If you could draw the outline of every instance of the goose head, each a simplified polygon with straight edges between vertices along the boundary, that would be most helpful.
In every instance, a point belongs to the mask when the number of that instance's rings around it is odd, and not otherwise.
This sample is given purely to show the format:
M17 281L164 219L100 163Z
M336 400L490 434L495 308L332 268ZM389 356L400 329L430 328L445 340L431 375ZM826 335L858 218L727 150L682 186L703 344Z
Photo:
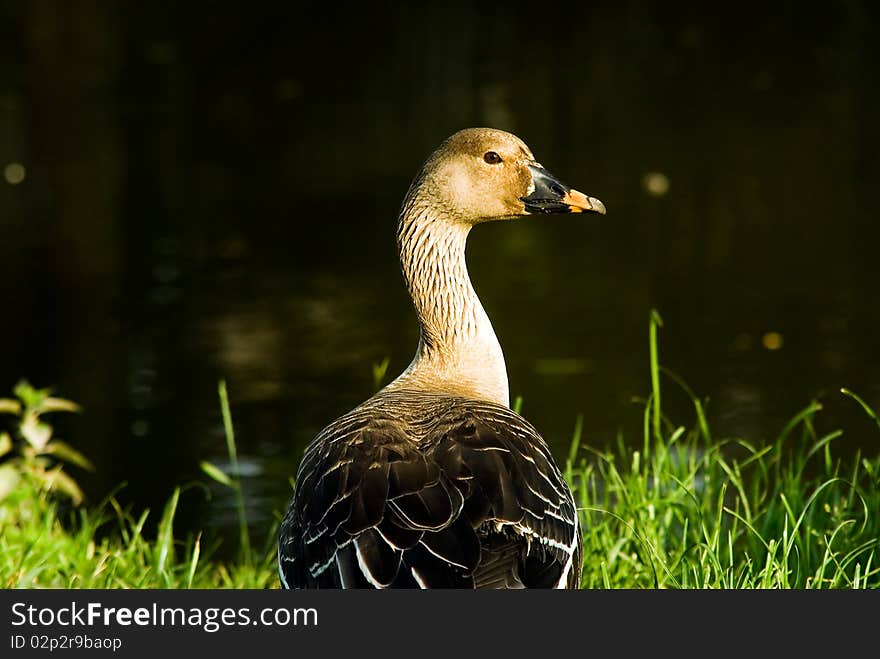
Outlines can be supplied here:
M602 202L567 186L545 169L535 158L528 146L512 133L490 128L470 128L455 133L441 144L424 165L410 192L428 192L434 206L442 208L446 217L467 224L475 224L487 221L512 219L532 214L587 212L605 214L605 208Z

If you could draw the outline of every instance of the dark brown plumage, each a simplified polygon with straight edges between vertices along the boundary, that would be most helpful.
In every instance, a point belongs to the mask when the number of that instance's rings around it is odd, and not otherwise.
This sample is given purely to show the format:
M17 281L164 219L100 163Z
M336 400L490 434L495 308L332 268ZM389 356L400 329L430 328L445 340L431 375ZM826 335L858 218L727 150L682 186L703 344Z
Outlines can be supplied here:
M538 587L575 586L579 578L580 542L573 499L543 440L527 421L506 407L488 402L402 390L390 393L343 416L321 432L304 456L296 489L302 504L289 509L281 530L280 567L285 584L298 587Z

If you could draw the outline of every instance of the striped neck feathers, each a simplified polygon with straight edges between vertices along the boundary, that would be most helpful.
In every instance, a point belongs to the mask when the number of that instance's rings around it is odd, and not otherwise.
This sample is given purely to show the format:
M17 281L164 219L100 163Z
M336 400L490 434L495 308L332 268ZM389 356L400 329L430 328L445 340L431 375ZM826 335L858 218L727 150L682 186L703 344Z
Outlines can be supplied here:
M397 238L402 271L416 310L420 327L420 339L416 354L410 365L388 388L393 389L409 388L469 397L510 405L506 367L502 351L491 324L470 281L466 266L465 247L471 224L456 218L452 212L433 203L427 203L417 194L407 197L400 215Z

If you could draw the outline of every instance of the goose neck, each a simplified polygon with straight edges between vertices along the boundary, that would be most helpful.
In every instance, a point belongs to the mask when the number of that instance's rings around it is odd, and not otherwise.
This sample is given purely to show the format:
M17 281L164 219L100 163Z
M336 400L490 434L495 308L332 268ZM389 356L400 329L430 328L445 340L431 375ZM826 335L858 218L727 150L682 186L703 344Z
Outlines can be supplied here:
M398 230L398 247L402 271L416 311L420 327L419 345L413 362L393 385L399 388L409 386L494 401L505 405L509 404L508 382L503 354L491 324L469 278L465 256L466 243L471 225L447 216L441 211L414 204L404 207Z

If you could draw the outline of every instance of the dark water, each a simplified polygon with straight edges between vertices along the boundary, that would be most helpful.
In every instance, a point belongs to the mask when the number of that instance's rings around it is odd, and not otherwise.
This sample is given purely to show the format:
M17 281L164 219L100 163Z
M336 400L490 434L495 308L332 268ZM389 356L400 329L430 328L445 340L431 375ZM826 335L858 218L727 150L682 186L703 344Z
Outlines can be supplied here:
M4 3L0 23L0 179L0 391L24 376L84 404L83 416L58 421L62 435L95 459L96 475L79 474L94 500L124 480L123 499L137 506L160 507L174 485L200 479L198 460L225 461L216 385L227 378L246 479L250 517L258 534L284 506L302 447L323 425L372 393L372 364L389 356L392 377L410 361L417 333L396 261L393 235L397 206L419 164L444 137L463 126L490 125L516 131L552 172L607 204L607 218L540 218L476 228L469 245L470 271L505 350L513 395L524 396L524 411L562 456L578 414L583 414L586 441L601 447L616 437L640 442L641 409L630 398L648 393L647 324L650 308L659 308L666 324L661 336L662 360L708 400L709 419L717 432L768 442L790 416L819 394L828 405L822 423L847 429L839 450L876 450L880 438L854 404L834 391L846 385L880 408L880 120L880 20L871 3L843 2L802 9L798 3L675 9L632 2L523 8L451 7L420 11L392 5L342 9L333 2L271 10L214 4ZM210 502L195 489L184 494L179 527L223 529L235 514L221 490ZM669 411L683 424L693 420L685 402L669 394Z

